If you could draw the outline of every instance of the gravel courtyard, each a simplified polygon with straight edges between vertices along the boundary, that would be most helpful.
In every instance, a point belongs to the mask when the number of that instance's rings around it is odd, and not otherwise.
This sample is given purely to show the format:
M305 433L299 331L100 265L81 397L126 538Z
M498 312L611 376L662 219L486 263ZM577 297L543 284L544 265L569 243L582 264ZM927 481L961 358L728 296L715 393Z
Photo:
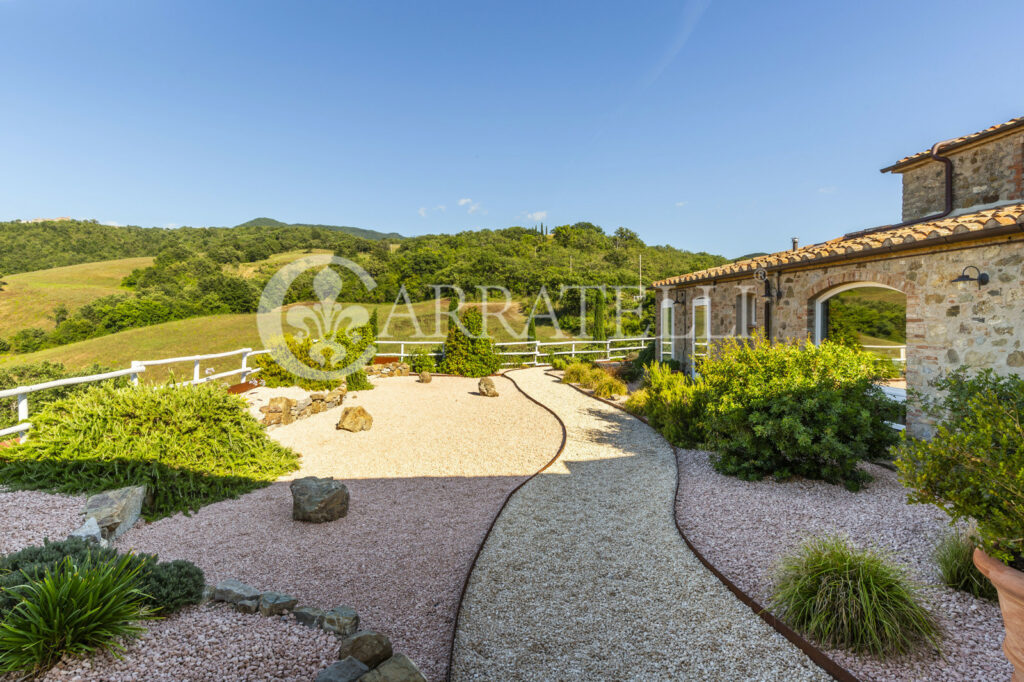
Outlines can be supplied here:
M511 374L525 391L558 413L568 427L568 443L560 460L521 489L505 508L473 572L456 637L453 680L652 680L691 679L825 680L828 676L742 604L688 552L672 519L677 464L671 447L643 422L560 384L536 368Z
M133 528L118 541L119 549L158 553L162 560L185 558L204 568L209 584L233 576L259 588L288 592L304 603L327 608L345 603L359 611L363 627L389 635L397 651L408 655L431 681L444 679L457 601L470 562L500 504L510 490L549 461L561 445L562 429L549 413L523 397L507 379L495 378L500 397L477 396L475 379L439 377L424 385L411 376L380 380L375 390L348 395L343 406L363 405L374 417L372 430L358 433L335 430L341 407L269 431L270 436L302 454L302 469L291 476L333 476L344 480L352 495L348 516L328 524L305 524L291 520L291 497L286 480L235 499L209 505L190 517L179 515ZM60 665L45 679L120 680L309 680L337 654L334 638L287 621L238 614L221 606L193 608L151 627L144 639L132 645L122 662L106 657ZM68 499L20 493L19 502L59 511L50 535L63 538L74 526L65 518ZM0 535L0 545L8 549L41 539L44 531L20 532L5 506L3 532L19 533L11 542ZM296 394L295 389L259 390L259 402L271 394Z

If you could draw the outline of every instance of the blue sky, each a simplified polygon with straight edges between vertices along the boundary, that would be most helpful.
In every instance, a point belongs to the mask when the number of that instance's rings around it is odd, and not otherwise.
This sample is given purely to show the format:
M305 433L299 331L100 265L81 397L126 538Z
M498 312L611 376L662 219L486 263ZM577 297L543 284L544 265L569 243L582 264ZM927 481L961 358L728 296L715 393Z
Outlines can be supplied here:
M232 225L260 215L287 221L353 225L409 234L589 220L605 227L630 226L649 242L730 255L787 248L792 235L806 243L900 219L900 180L877 169L933 143L1024 114L1024 61L1016 57L1015 27L1024 26L1024 2L861 2L450 2L0 0L0 219L68 216L139 225Z

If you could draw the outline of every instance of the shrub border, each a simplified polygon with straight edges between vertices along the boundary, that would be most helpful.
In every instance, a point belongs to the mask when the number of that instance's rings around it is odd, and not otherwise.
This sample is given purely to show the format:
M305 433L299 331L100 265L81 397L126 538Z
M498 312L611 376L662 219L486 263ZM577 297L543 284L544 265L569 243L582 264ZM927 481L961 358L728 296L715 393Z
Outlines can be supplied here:
M524 391L513 378L507 375L513 371L523 371L530 368L513 368L500 373L489 375L503 377L509 380L518 391L529 400L544 409L556 419L562 431L562 440L555 454L550 460L534 473L521 482L509 492L494 515L472 558L464 580L458 600L454 622L452 628L445 680L451 682L457 633L463 604L475 566L500 516L511 499L520 489L554 464L561 456L567 443L567 430L564 422L551 408L545 405ZM430 373L434 376L458 376L442 373Z
M762 606L752 597L735 584L707 559L689 539L683 531L677 511L676 503L680 485L679 448L665 440L658 431L654 429L663 440L670 445L676 460L676 479L675 490L672 501L673 517L677 531L688 548L701 563L727 588L745 605L776 631L797 647L824 671L840 682L861 682L858 678ZM567 385L587 396L618 409L648 425L648 420L642 416L634 414L613 401L598 397L573 383ZM545 374L553 378L562 379L552 370L545 370Z

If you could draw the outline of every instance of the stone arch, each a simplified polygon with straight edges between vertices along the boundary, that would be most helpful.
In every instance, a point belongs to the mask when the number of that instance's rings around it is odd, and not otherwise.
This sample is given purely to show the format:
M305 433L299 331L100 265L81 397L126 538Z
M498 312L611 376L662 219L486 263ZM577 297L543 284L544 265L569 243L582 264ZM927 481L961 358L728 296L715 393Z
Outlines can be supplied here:
M825 337L823 326L822 306L834 295L851 289L869 287L881 287L901 292L906 296L907 308L907 318L909 319L912 302L916 299L914 282L905 278L906 272L895 273L881 272L868 269L849 269L823 278L811 290L807 303L808 336L815 343L820 343Z

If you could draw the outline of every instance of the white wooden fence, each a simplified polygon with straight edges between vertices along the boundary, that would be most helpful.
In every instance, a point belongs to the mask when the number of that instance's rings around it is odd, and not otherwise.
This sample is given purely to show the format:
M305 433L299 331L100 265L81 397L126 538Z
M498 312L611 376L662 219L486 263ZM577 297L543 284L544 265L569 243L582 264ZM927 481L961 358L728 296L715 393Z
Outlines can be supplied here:
M237 375L241 384L261 369L248 366L249 358L271 352L266 349L243 348L226 352L153 360L132 361L129 368L100 374L66 378L38 384L18 387L0 391L0 399L17 398L18 424L0 430L0 438L20 433L22 439L32 427L29 417L29 395L38 391L128 376L134 384L138 383L140 375L150 367L192 362L192 380L180 382L176 385L196 385ZM600 354L605 359L621 359L625 352L642 349L645 345L635 345L653 340L644 336L604 341L571 341L542 343L533 341L497 343L498 347L524 346L522 351L499 350L499 355L531 358L525 363L532 365L542 364L542 359L550 355L571 355ZM399 341L377 340L377 356L398 357L403 360L413 355L406 352L406 347L426 345L440 348L443 354L443 343L424 341ZM202 362L241 355L240 367L216 373L203 374ZM382 351L380 345L399 345L398 354ZM560 351L540 351L544 347L570 347ZM510 360L504 365L518 365L523 363ZM632 344L624 346L616 345L621 343Z
M897 356L893 357L884 353L878 353L891 358L895 363L906 364L906 345L863 345L862 348L872 350L882 350L895 352Z

